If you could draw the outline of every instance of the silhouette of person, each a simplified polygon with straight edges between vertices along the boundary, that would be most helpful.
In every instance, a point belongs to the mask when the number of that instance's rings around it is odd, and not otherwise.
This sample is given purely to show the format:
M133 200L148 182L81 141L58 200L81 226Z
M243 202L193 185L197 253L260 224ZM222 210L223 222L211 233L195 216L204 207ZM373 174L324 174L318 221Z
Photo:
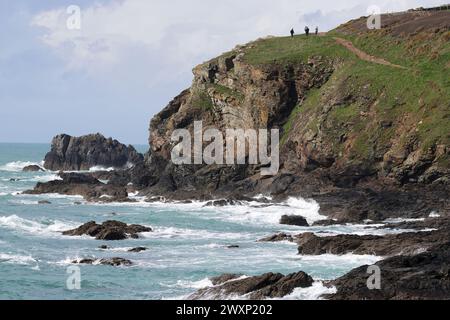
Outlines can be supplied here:
M310 30L308 26L306 26L305 29L306 36L309 36L309 32Z
M315 31L315 35L318 35L319 30L318 26L316 26Z
M293 28L292 28L290 32L292 38L293 37L294 37L295 32Z

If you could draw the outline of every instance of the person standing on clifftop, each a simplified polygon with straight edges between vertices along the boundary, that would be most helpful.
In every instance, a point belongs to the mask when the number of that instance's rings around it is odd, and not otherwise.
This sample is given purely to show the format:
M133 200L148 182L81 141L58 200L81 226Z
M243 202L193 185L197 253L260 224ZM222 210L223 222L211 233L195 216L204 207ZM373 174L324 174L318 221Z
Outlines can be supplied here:
M310 30L308 26L305 26L305 30L306 36L309 36L309 32Z
M317 27L316 25L315 32L316 37L317 36L319 31L318 25Z
M295 32L293 28L292 28L290 32L292 39L294 36Z

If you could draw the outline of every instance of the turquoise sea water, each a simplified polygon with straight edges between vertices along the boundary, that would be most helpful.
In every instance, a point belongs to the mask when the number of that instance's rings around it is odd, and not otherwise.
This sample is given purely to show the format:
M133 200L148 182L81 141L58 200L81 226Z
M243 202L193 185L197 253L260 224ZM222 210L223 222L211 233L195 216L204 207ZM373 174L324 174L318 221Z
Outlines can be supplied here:
M288 299L314 299L327 290L321 285L320 280L337 278L355 267L377 261L377 257L348 255L339 257L331 255L316 257L298 256L296 245L289 243L258 243L258 239L282 231L296 233L308 231L323 234L350 233L363 234L381 232L373 228L367 229L363 226L344 226L304 228L278 225L279 218L284 214L296 214L305 216L310 222L323 218L318 213L319 206L313 200L291 199L284 204L262 207L253 202L240 206L217 208L205 208L202 203L185 204L147 203L142 201L132 204L92 204L84 202L82 198L53 195L30 196L20 194L24 190L33 188L36 183L58 178L54 172L32 173L21 173L23 166L34 163L40 164L50 145L34 144L0 144L0 299L165 299L182 298L200 288L210 285L208 278L225 273L237 273L247 275L257 275L267 272L291 273L302 270L310 274L318 281L312 288L297 290ZM102 222L110 219L150 226L155 232L145 234L139 239L105 243L84 237L66 237L61 235L61 231L70 229L92 220ZM81 290L71 290L67 288L67 269L73 260L79 258L99 258L120 257L130 259L133 263L132 267L81 266ZM128 253L128 249L138 246L149 247L148 251L140 253ZM104 243L113 250L103 251L97 248ZM38 200L49 200L51 204L39 205ZM239 245L238 249L228 249L228 245ZM146 151L142 145L139 151ZM76 205L77 200L83 204Z

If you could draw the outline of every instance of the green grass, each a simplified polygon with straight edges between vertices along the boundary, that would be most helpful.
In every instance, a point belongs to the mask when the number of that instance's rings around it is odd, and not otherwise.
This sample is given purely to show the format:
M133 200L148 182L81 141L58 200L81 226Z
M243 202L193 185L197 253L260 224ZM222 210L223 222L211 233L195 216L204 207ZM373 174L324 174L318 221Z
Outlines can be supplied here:
M336 43L332 37L328 36L319 37L313 36L308 37L304 36L295 36L294 38L288 37L280 37L261 40L253 44L251 48L247 49L244 57L244 61L253 65L275 64L298 63L304 63L312 56L323 55L331 58L344 57L349 57L350 53Z
M244 100L245 96L240 92L219 84L214 84L212 85L214 89L214 90L220 94L227 96L233 97L242 102Z
M311 130L316 133L320 132L332 145L333 151L343 151L343 143L340 138L343 134L353 138L351 159L363 160L371 156L373 152L388 149L399 128L402 133L401 139L406 139L412 135L417 138L421 148L426 149L437 144L450 145L450 121L449 117L450 101L450 33L443 33L435 38L420 34L406 42L386 35L381 32L374 31L360 36L348 36L333 32L321 37L307 37L303 36L270 38L257 41L244 49L244 62L256 66L275 65L279 66L306 63L310 57L319 56L335 61L336 69L327 83L320 88L314 88L305 93L305 99L294 108L283 128L282 145L286 142L292 130ZM406 67L408 69L400 69L361 60L354 54L335 42L335 35L352 41L356 47L372 55ZM327 97L340 94L350 94L354 99L348 103L332 107L324 120L323 108L328 104ZM240 101L244 101L244 95L229 88L215 84L213 89L218 93L235 97ZM203 93L197 97L196 104L205 109L212 108L211 98ZM388 121L394 123L390 129L380 125L381 121ZM306 124L301 128L295 128L296 121ZM448 165L448 158L441 160L441 162ZM223 56L236 54L229 51Z
M283 143L285 142L299 113L322 107L326 102L319 99L336 84L345 81L343 88L359 100L349 105L336 106L328 113L328 122L336 125L328 130L328 139L333 142L333 149L337 151L342 150L342 143L336 138L344 132L357 135L352 151L354 159L363 159L369 157L374 149L386 147L395 134L395 130L391 128L381 128L379 121L391 121L397 125L405 119L405 131L417 126L416 132L405 132L417 136L423 149L427 149L436 144L449 144L450 121L449 117L450 99L450 80L449 72L445 72L445 66L450 60L448 43L439 44L440 55L433 59L425 55L414 56L411 49L407 49L403 43L398 44L398 40L387 37L348 37L355 45L368 53L410 68L405 70L359 60L352 53L336 50L336 45L331 44L331 36L318 39L311 38L307 40L299 38L299 42L304 43L302 52L294 53L295 41L289 42L285 48L275 48L292 39L286 38L274 39L255 48L264 48L260 53L254 53L246 58L250 63L260 64L272 61L282 63L304 62L310 55L317 55L339 59L344 62L326 85L319 89L315 89L308 93L305 101L295 108L284 127ZM319 109L315 113L310 111L307 129L318 131L317 120ZM361 117L360 112L367 112L372 103L374 118Z
M194 107L195 108L199 108L205 110L212 110L214 105L213 104L212 100L208 93L205 91L195 91L192 98L192 103Z

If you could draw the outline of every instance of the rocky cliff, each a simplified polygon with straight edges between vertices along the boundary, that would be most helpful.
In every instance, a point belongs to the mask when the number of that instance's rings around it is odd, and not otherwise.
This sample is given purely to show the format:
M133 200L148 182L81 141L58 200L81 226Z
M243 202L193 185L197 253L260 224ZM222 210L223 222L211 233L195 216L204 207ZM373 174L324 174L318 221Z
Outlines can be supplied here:
M53 138L50 152L45 156L44 163L44 167L49 170L57 171L61 170L68 171L88 170L93 167L98 166L109 168L124 169L127 165L132 166L143 162L143 156L136 151L133 146L127 146L115 140L106 138L100 134L95 134L79 137L73 137L65 134L61 134Z
M364 18L352 21L324 35L316 37L272 38L262 39L246 44L194 68L194 79L191 88L184 91L151 121L149 141L151 148L147 163L157 173L151 180L149 194L171 194L174 198L219 195L270 193L274 195L322 193L326 191L367 186L393 189L424 187L445 190L449 187L450 131L450 85L449 81L450 39L450 12L418 12L382 16L383 26L382 30L367 30ZM193 122L203 120L203 129L216 128L223 132L227 129L267 129L277 128L281 130L281 170L277 176L264 178L259 175L261 167L245 165L227 166L209 165L194 165L174 166L170 160L170 153L174 145L170 138L173 130L185 128L193 132Z

